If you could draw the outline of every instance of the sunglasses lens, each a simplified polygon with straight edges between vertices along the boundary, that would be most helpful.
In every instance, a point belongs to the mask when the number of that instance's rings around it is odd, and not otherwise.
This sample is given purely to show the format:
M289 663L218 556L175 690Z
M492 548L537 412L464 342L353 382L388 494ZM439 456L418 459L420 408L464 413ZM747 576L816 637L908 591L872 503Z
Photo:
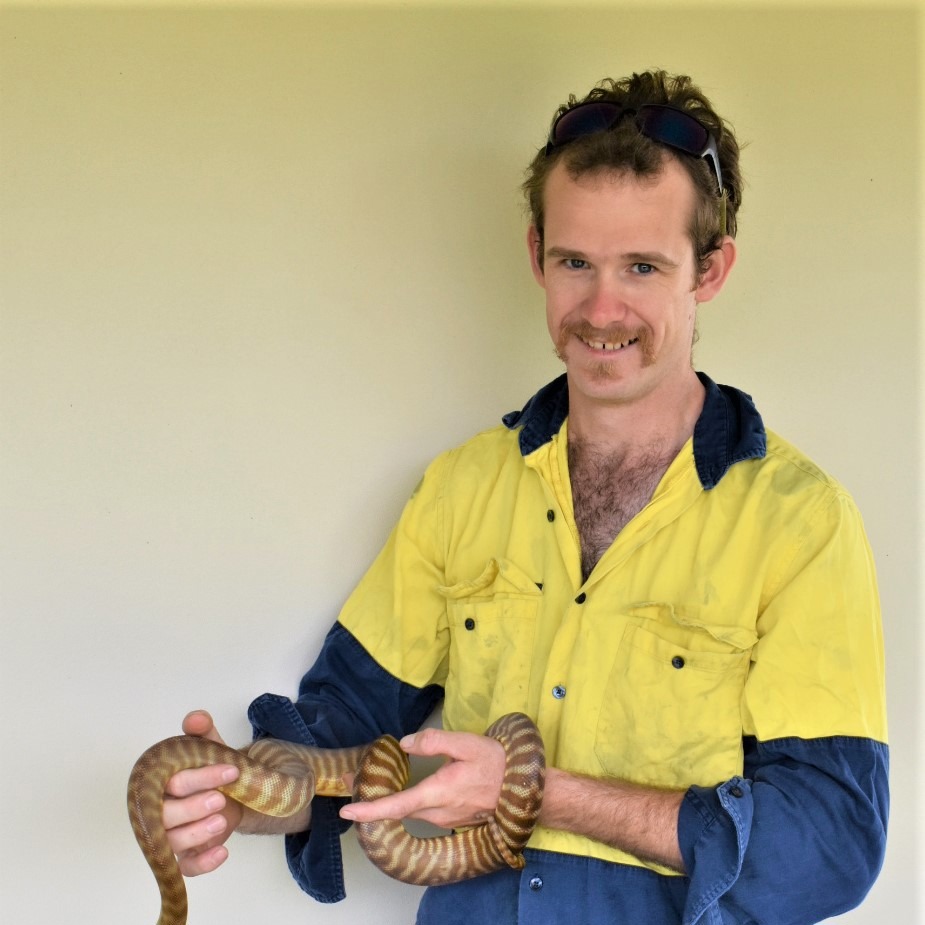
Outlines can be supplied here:
M708 130L692 117L676 109L652 106L642 106L637 118L640 129L649 137L693 155L700 156L704 151L708 143L709 135Z
M614 124L623 112L623 108L612 103L600 102L576 107L563 114L555 124L550 140L553 145L560 145L583 136L607 130Z
M671 106L656 104L643 104L637 112L614 102L600 101L577 105L560 116L554 124L546 148L547 157L557 147L584 136L606 131L611 128L625 115L635 114L635 123L642 133L653 140L697 157L709 155L720 191L723 187L720 170L716 155L716 147L708 129L692 116Z

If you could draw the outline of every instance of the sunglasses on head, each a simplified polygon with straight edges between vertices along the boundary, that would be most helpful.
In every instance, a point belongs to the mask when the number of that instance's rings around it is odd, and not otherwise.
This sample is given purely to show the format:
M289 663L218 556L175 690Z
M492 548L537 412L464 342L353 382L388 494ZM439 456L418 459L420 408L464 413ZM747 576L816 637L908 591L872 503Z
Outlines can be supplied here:
M559 115L553 124L545 150L546 155L580 137L609 130L625 116L632 115L639 131L652 140L699 158L709 158L717 181L720 195L724 189L715 138L708 129L692 116L681 110L667 105L643 104L636 110L627 108L618 103L605 101L594 101L579 104Z

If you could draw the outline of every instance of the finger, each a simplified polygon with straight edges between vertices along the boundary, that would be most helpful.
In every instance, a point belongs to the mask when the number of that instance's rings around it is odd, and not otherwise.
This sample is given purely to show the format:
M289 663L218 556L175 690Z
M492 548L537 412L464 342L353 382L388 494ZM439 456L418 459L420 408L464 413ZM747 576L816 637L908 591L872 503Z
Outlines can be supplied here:
M409 754L422 757L445 756L459 760L465 760L477 755L486 747L486 743L493 743L500 747L500 743L481 735L463 732L453 732L429 727L404 737L400 741L401 747Z
M434 777L430 776L412 787L374 800L349 803L339 811L342 818L359 822L377 821L386 819L397 820L408 818L426 818L426 814L441 805L440 790L435 786Z
M182 857L178 858L180 869L184 876L191 877L211 872L218 868L228 857L228 851L223 845L216 845L199 852L190 852Z
M176 773L167 781L166 792L169 796L180 798L186 797L198 792L216 790L220 787L231 783L237 779L239 775L238 769L232 765L220 764L182 770Z
M491 817L492 811L449 805L443 805L429 798L411 799L406 796L410 791L404 791L372 801L351 803L341 809L340 814L343 819L355 822L375 822L383 820L402 820L413 819L431 823L442 828L451 829L461 826L478 824Z
M341 818L352 821L367 822L389 819L394 820L400 820L408 817L422 808L414 799L409 799L407 795L412 791L403 791L372 801L347 804L340 811Z
M188 855L197 854L224 841L228 833L228 820L221 813L217 813L192 823L167 830L167 838L171 849L178 857Z
M504 773L505 757L504 747L497 739L483 735L428 728L403 738L399 744L409 754L421 757L445 756L451 759L448 765L444 765L444 771L458 763L473 763L478 765L493 778Z
M165 799L163 806L163 819L165 828L169 830L181 826L200 821L213 814L222 812L226 807L228 802L223 794L217 791L203 791L181 799Z

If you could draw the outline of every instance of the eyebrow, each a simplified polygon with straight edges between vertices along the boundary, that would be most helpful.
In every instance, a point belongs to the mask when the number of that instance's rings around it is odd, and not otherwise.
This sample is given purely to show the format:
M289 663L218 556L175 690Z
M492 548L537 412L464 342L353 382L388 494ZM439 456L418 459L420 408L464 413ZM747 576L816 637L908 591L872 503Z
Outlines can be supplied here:
M546 257L551 257L565 259L587 259L585 254L579 251L569 249L561 247L551 247L546 252Z
M677 268L680 264L661 252L652 251L650 252L628 252L620 255L623 260L638 263L645 263L665 266L669 268ZM546 256L557 259L573 259L588 260L587 255L581 251L555 246L546 250Z

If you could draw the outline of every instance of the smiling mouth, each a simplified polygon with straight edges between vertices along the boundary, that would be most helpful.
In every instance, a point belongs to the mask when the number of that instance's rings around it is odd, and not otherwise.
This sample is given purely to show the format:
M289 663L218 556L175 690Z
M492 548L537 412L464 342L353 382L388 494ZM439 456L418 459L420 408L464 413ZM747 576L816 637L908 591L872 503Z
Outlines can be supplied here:
M580 335L576 335L589 348L606 352L616 352L638 343L640 338L636 337L620 342L607 342L590 340Z

